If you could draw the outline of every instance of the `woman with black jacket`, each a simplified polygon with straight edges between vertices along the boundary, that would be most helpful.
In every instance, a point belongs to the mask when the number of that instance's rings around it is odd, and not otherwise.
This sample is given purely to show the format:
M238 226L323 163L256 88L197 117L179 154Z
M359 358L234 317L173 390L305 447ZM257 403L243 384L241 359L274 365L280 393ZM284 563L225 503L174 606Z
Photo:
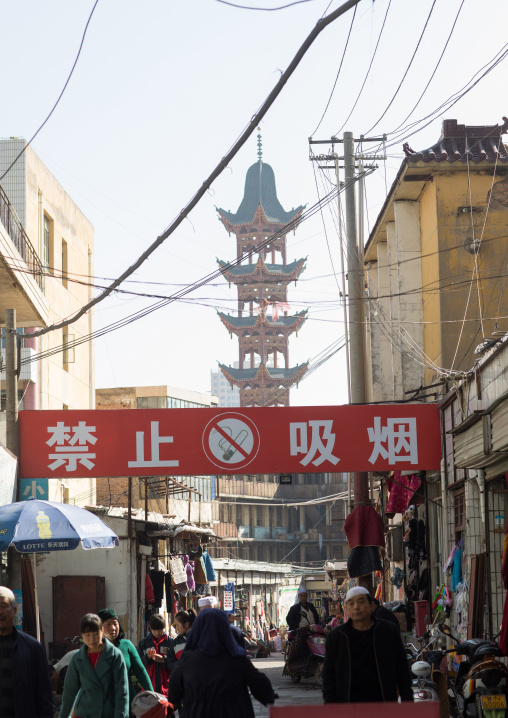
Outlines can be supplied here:
M253 696L264 705L274 703L275 696L270 681L266 675L256 669L246 655L246 651L235 642L226 615L220 610L206 610L199 613L189 634L184 652L171 674L167 699L175 705L183 705L185 712L185 718L254 718L254 713L249 693L249 687Z

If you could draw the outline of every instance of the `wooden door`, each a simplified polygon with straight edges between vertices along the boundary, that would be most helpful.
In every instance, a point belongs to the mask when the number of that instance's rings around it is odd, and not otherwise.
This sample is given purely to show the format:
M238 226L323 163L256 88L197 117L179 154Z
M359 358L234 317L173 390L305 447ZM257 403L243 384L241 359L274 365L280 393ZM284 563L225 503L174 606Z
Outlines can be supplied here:
M53 578L53 651L55 657L59 657L66 652L67 647L72 648L64 639L79 634L80 619L87 613L95 613L99 610L106 607L105 602L105 578L93 576L58 576Z

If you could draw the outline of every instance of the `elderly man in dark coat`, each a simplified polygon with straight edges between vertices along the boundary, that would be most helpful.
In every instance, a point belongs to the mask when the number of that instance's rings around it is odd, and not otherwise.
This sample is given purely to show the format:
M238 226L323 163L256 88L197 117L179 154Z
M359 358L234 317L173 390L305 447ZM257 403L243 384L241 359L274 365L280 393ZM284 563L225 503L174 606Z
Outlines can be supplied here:
M15 596L9 588L1 586L0 591L0 717L5 718L53 718L52 694L47 662L43 647L37 640L15 628L14 621L16 610Z

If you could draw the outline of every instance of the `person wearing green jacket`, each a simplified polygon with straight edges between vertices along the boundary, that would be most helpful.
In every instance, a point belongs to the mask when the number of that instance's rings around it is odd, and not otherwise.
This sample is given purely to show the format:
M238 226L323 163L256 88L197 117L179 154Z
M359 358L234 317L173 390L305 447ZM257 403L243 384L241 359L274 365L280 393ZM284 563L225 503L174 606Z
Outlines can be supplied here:
M71 659L65 678L60 714L60 718L68 718L72 715L77 718L127 718L129 714L129 694L127 670L123 656L119 649L105 639L101 619L95 614L88 613L81 619L80 630L84 645Z
M98 614L103 623L104 634L107 639L122 652L127 669L129 680L129 704L131 704L139 686L144 690L153 691L151 680L139 656L137 649L131 641L125 638L125 634L119 622L118 615L114 609L105 608L99 611Z

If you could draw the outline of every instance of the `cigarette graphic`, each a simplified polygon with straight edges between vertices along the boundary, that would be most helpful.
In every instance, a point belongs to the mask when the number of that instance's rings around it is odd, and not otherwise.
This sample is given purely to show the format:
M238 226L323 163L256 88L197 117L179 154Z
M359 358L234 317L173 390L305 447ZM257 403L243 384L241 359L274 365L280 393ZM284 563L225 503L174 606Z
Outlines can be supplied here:
M223 452L223 461L229 461L236 452L237 451L236 447L233 447L231 443L224 438L222 438L218 443L219 447ZM248 432L243 428L237 435L236 437L232 437L235 443L241 447L242 444L248 436ZM232 436L232 430L228 427L223 427L224 431L226 431Z

